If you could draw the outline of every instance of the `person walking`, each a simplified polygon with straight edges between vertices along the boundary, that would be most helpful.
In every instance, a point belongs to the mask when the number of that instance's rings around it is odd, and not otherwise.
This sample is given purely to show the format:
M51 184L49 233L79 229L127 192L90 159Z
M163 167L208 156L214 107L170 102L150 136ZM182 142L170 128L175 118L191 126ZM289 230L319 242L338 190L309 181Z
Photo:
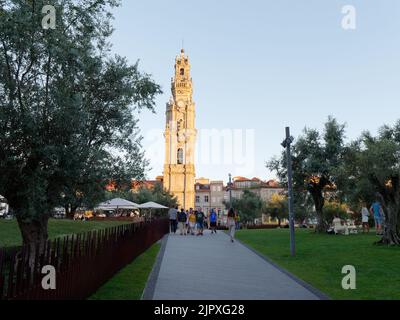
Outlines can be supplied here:
M204 216L205 218L204 212L200 211L197 211L196 216L197 231L198 230L197 236L203 236L204 226Z
M374 217L376 229L376 234L378 235L382 235L382 229L383 211L382 206L378 200L376 200L372 205L370 209L370 212Z
M170 208L168 214L169 214L170 224L170 233L172 233L176 234L177 226L177 221L178 207L174 208Z
M182 236L185 235L186 237L187 233L186 226L187 216L185 210L182 208L178 215L178 219L180 235Z
M206 225L207 229L211 229L211 223L210 218L211 210L208 210L208 212L205 217Z
M370 213L368 209L367 208L366 203L363 203L362 210L361 208L362 221L363 233L367 232L368 234L370 230L369 224L369 221Z
M186 212L187 217L186 226L187 233L190 234L191 232L190 224L189 220L190 214L193 210L191 207L189 211L188 209Z
M203 226L203 230L205 229L209 229L208 220L208 215L204 212L203 211L204 215Z
M232 244L234 241L236 225L236 221L235 220L236 216L235 212L233 208L230 208L228 212L228 225L230 237Z
M210 224L211 234L215 233L215 234L217 233L216 228L217 230L217 215L214 209L212 209L210 214L209 216L209 220Z
M189 219L190 233L191 235L195 235L196 221L196 215L194 211L192 210L189 214ZM188 232L189 234L189 231Z
M185 226L187 234L190 234L190 230L189 219L189 210L185 210L186 215L186 219Z
M236 226L236 230L240 230L240 215L238 214L237 213L235 218Z

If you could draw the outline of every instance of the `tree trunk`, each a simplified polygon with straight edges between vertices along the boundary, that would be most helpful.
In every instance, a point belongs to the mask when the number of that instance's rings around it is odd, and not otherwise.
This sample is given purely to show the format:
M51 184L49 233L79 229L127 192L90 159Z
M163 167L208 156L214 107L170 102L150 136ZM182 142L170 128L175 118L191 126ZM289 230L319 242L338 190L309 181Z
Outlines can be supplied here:
M29 246L30 252L30 263L32 263L34 258L36 254L36 249L39 248L39 254L42 254L43 250L48 239L48 223L49 215L41 215L38 220L33 220L29 222L24 221L17 216L17 219L23 242L23 245Z
M48 215L41 215L39 219L30 221L31 222L25 222L18 218L17 219L24 245L34 244L47 241L48 237L48 219L49 219Z
M323 209L325 201L321 191L316 191L311 194L314 202L317 218L317 225L315 231L317 233L326 233L327 229L328 229L328 225L325 220L323 216Z
M315 231L317 233L326 233L327 229L328 229L328 225L323 217L323 212L322 208L316 208L317 218L317 225Z
M394 204L391 204L387 205L384 211L385 211L385 219L384 226L383 235L381 240L377 242L377 244L394 245L400 245L400 238L398 230L398 216L399 210L398 205Z

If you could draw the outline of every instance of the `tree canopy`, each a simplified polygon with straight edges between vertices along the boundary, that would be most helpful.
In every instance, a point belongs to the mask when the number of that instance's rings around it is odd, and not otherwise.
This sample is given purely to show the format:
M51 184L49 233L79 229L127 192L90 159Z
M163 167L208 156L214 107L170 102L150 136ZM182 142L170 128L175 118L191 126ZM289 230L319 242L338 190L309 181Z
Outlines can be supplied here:
M281 226L281 223L283 219L288 219L288 200L286 196L279 194L273 194L270 201L266 204L264 209L265 213L269 214L273 219L277 219L278 221L279 226Z
M40 241L47 238L47 218L53 206L69 203L73 206L84 198L88 201L95 200L110 178L116 181L129 178L142 178L147 163L141 150L137 113L141 109L154 110L154 99L161 91L148 74L141 72L137 63L131 66L124 57L110 55L110 46L107 41L112 32L110 9L118 5L120 1L110 0L85 1L63 0L52 1L57 13L56 29L43 29L41 24L43 7L48 1L5 0L0 3L0 146L0 194L4 195L16 214L25 242Z
M262 214L263 202L259 195L249 190L244 190L242 196L239 198L232 198L232 207L237 210L240 216L241 221L245 222L249 222L253 223L256 218L260 218ZM230 207L229 202L225 202L226 209Z

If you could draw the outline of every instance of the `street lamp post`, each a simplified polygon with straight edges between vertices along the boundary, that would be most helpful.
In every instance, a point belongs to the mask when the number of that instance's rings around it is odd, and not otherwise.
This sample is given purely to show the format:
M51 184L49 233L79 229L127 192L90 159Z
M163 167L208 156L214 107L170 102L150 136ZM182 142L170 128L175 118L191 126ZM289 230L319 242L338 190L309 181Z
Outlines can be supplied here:
M293 196L292 173L292 168L291 149L291 145L295 139L290 135L290 128L286 126L286 137L282 144L283 147L286 148L287 167L288 185L288 198L290 233L290 246L291 256L295 256L295 231L294 223L293 200Z
M229 190L229 198L230 208L232 208L232 176L233 175L229 174L229 184L228 182Z

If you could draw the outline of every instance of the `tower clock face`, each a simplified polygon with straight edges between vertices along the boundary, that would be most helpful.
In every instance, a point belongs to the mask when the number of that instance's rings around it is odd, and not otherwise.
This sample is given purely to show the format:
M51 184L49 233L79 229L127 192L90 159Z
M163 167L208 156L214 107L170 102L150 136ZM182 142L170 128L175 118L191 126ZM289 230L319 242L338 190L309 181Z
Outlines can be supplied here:
M178 101L177 105L179 109L180 109L184 108L184 102L180 100L181 101Z

